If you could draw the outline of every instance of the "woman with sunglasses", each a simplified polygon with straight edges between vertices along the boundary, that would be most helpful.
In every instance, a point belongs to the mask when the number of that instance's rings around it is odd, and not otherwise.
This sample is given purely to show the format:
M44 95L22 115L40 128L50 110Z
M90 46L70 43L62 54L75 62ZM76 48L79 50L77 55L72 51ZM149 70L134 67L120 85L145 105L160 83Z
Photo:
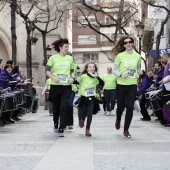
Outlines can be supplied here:
M118 77L117 82L116 93L118 94L117 97L117 110L116 114L117 116L115 126L118 131L120 129L121 119L122 114L126 106L126 112L124 125L124 129L123 133L124 137L128 138L132 137L131 136L129 132L129 129L133 115L134 102L136 97L137 91L137 73L140 72L141 56L133 50L134 48L134 39L131 37L126 36L120 39L113 49L113 52L115 52L118 54L115 60L113 68L113 74L117 76Z

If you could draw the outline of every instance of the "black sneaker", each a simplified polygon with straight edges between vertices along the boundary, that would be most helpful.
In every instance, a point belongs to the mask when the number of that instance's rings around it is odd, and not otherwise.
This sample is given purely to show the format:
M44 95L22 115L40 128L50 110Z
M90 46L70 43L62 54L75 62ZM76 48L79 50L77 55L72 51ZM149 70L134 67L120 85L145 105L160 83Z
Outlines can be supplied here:
M58 133L59 135L59 137L64 137L64 130L63 129L59 129Z

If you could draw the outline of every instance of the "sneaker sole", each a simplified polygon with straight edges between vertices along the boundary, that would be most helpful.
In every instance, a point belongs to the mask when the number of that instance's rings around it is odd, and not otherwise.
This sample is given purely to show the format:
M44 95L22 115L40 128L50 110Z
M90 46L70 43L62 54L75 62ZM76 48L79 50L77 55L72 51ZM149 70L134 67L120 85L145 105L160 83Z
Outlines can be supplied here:
M64 137L64 135L59 134L59 137Z
M93 135L86 135L85 133L85 136L90 137Z
M124 136L124 138L131 138L131 136L129 137Z

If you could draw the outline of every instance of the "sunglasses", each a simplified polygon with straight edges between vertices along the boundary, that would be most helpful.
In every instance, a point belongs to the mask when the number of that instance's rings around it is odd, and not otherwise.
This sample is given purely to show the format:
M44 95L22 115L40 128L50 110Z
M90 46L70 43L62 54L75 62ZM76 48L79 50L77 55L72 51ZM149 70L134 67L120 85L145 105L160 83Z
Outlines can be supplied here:
M124 45L129 44L134 42L132 41L127 41L123 43Z

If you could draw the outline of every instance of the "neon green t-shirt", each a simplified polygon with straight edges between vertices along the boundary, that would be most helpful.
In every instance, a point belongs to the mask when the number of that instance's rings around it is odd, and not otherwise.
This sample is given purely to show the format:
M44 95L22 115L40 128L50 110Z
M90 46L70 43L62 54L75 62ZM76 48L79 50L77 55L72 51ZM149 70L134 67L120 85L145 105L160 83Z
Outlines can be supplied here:
M140 66L141 62L141 57L138 53L134 52L132 54L128 54L125 50L124 52L118 54L115 60L114 64L118 66L118 71L122 74L128 73L128 78L124 78L118 77L117 80L117 84L126 85L132 85L137 84L137 74L138 66Z
M87 75L88 74L84 74L82 75L79 77L78 77L77 81L78 81L80 85L79 94L86 97L95 96L96 94L96 87L99 82L97 78L92 78Z
M74 91L76 93L78 90L77 86L75 85L77 84L73 84L71 85L72 87L72 91Z
M51 78L48 78L46 81L45 86L46 86L48 90L50 90L51 82Z
M71 71L75 72L74 71L74 65L73 58L71 56L67 55L63 57L64 56L60 56L60 54L56 54L56 55L51 56L48 61L47 64L47 65L52 67L51 70L52 75L58 77L60 81L59 82L55 82L52 80L51 79L51 84L54 85L71 85L68 82L68 81L71 76Z
M116 89L117 80L117 76L116 76L112 74L106 74L103 76L103 80L105 84L104 85L104 89L108 90L115 89Z

